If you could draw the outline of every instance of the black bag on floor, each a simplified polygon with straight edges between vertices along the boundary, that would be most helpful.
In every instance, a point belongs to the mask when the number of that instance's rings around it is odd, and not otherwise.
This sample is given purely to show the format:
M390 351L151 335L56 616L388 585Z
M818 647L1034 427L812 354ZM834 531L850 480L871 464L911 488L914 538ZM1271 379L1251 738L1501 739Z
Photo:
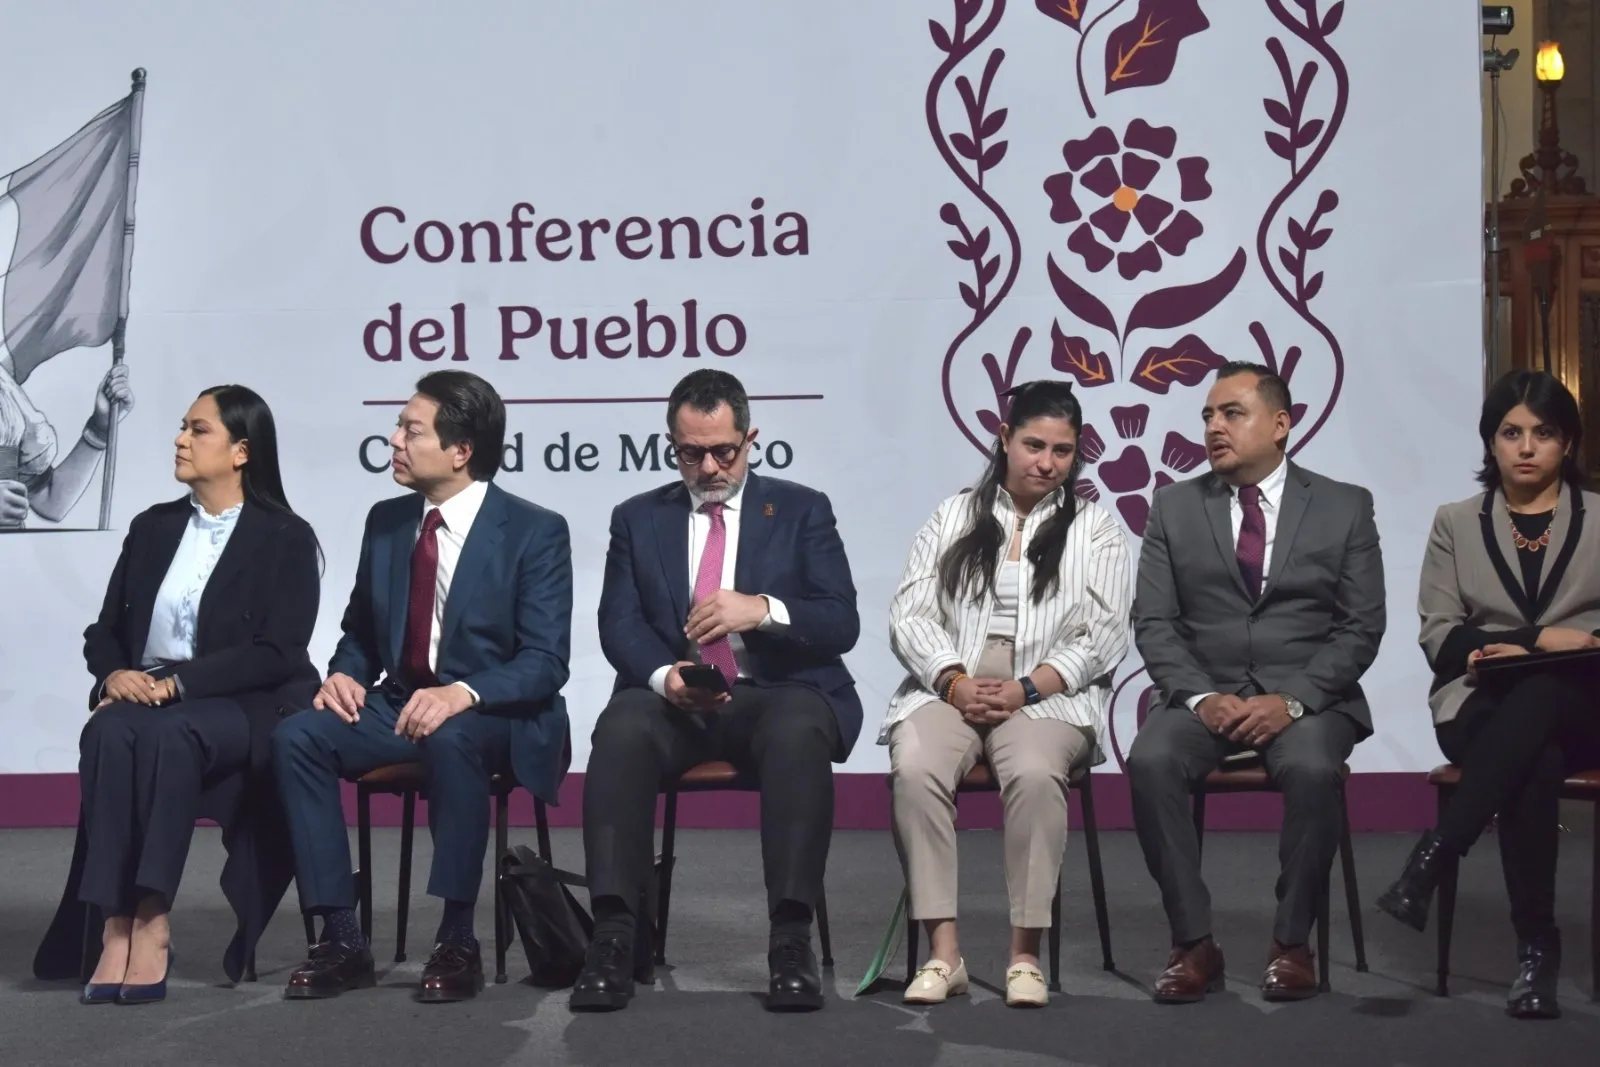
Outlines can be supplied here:
M557 869L526 846L518 845L509 847L500 859L499 882L530 967L532 985L548 988L571 988L580 972L593 931L592 919L568 887L587 885L584 877Z

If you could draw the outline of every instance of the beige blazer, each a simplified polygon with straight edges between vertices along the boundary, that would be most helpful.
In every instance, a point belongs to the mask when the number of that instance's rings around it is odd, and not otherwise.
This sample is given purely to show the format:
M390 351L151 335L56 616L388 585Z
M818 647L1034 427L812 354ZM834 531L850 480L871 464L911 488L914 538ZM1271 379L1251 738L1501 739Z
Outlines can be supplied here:
M1528 604L1505 497L1497 490L1438 508L1422 564L1418 608L1421 619L1420 643L1437 676L1429 701L1435 725L1454 719L1473 689L1467 677L1438 678L1437 658L1449 634L1461 624L1489 631L1509 631L1531 626L1560 626L1592 632L1600 628L1600 495L1569 487L1557 509L1543 563L1537 603Z

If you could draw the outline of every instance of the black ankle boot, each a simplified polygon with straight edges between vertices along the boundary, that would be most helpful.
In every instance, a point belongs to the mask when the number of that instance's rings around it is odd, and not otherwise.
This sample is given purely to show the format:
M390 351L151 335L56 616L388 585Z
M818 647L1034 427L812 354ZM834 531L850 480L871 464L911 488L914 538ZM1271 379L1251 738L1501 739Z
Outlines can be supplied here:
M1557 999L1557 987L1561 958L1559 932L1553 929L1549 933L1535 940L1518 942L1519 972L1508 996L1507 1013L1516 1019L1556 1019L1561 1015Z
M1431 899L1446 863L1451 861L1438 834L1428 830L1414 848L1400 877L1378 899L1377 908L1420 932L1426 927Z

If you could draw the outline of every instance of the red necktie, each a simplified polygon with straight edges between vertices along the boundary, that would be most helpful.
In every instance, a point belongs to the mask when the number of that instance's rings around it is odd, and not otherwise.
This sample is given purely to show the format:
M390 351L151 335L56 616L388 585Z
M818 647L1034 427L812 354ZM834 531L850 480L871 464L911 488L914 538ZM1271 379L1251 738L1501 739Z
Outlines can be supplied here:
M712 596L721 588L726 546L726 529L723 514L724 504L708 502L700 508L710 518L710 530L700 561L692 598L696 604ZM732 647L727 635L701 645L700 651L703 662L718 669L731 687L737 681L738 671Z
M1237 490L1242 512L1242 521L1236 548L1238 566L1248 592L1252 599L1259 598L1264 574L1265 552L1265 521L1260 502L1261 492L1259 486L1242 486Z
M425 515L412 556L406 621L401 656L401 669L405 682L416 688L435 685L437 680L428 662L435 605L438 562L437 530L443 521L439 510L433 507Z

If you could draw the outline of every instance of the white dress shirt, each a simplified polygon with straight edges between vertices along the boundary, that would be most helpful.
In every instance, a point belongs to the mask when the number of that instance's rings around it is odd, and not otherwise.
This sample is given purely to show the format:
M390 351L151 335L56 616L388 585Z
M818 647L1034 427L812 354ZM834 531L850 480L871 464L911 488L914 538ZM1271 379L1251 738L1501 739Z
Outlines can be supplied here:
M720 589L734 590L743 488L742 483L740 489L723 502L722 515L725 527L725 544ZM701 510L705 499L690 489L688 569L690 594L692 598L703 553L711 532L711 517ZM761 594L767 603L768 613L756 629L769 632L782 632L791 624L784 604L773 596ZM729 634L728 638L738 671L738 677L751 678L748 653L740 634ZM665 683L673 665L659 667L649 678L650 687L659 695L665 696ZM691 646L691 657L698 662L700 658L698 646Z
M210 515L192 495L192 511L177 549L156 596L149 630L140 663L146 669L162 664L188 662L196 656L196 630L199 605L210 577L237 524L243 504L230 508L218 515Z
M1264 568L1262 578L1264 588L1274 562L1273 551L1277 521L1281 510L1282 497L1287 478L1287 461L1281 458L1277 468L1257 485L1260 490L1259 504L1262 511L1264 523ZM1239 498L1238 487L1230 487L1230 518L1234 545L1236 549L1243 520L1243 511ZM1187 702L1190 711L1196 711L1201 701L1215 693L1207 692L1190 697Z
M1132 595L1130 551L1122 528L1105 507L1057 490L1032 509L1021 527L1024 544L1030 544L1042 526L1064 505L1077 508L1060 560L1057 583L1038 604L1032 600L1033 566L1025 551L1017 566L1018 593L1014 626L1014 668L1020 676L1048 664L1061 678L1066 689L1020 710L1027 717L1063 721L1095 730L1095 762L1102 762L1111 690L1109 677L1127 653ZM971 528L971 493L963 493L945 500L917 534L890 610L890 646L908 674L892 697L877 740L886 745L893 727L921 706L940 699L933 687L942 672L954 665L975 669L987 639L994 631L997 597L946 596L937 567L951 545ZM1017 512L1007 492L998 493L993 514L1003 530L1016 530Z
M425 505L422 521L426 520L427 513L435 509L440 513L442 522L436 533L438 560L428 658L429 669L436 672L443 619L454 574L459 563L462 549L485 499L489 485L487 481L474 480L466 487L437 507ZM474 704L479 701L478 694L463 682L456 682L472 694ZM416 535L421 532L421 520Z

